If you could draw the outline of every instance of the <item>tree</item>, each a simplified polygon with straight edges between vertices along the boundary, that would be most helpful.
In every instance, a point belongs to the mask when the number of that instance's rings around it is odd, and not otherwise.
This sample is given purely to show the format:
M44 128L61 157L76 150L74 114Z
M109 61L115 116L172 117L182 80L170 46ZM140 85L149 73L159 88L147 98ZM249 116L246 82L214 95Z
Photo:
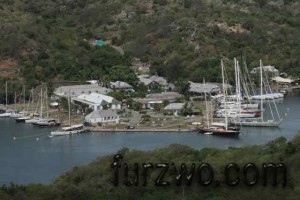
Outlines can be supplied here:
M111 68L109 72L109 79L112 81L123 81L134 86L135 85L137 84L138 79L136 75L133 70L129 67L124 65L116 65Z

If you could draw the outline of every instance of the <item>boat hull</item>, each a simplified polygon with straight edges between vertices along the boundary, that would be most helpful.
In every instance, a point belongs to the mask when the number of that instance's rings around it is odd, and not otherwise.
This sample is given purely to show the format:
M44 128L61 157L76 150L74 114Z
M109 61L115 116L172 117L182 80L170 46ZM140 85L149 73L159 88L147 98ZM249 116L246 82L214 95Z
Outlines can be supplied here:
M15 118L16 123L25 123L25 121L31 119L30 117L26 118L25 117L21 118Z
M255 122L234 122L231 124L238 126L254 127L278 127L280 124L280 122L257 122L253 121Z
M80 133L87 132L87 129L81 129L83 130L78 130L64 131L53 131L51 132L51 136L60 136L71 135Z
M239 128L234 128L226 130L222 129L214 128L200 128L199 131L199 133L205 134L209 133L209 135L213 135L226 136L238 136L240 133Z

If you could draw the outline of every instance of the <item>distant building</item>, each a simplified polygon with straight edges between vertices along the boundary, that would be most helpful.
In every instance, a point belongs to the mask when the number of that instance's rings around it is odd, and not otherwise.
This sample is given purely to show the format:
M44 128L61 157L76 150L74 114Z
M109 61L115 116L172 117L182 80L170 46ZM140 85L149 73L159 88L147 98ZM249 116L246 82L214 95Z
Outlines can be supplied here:
M162 101L167 101L171 103L176 101L178 98L182 98L184 96L180 94L175 92L163 92L161 93L149 94L144 98L133 98L133 100L134 102L142 104L142 106L144 109L151 108L149 109L153 108L153 105L156 104L161 104L164 102Z
M157 89L161 89L163 91L168 91L173 90L175 86L172 84L167 82L167 80L165 78L157 76L150 76L150 77L146 75L141 75L139 76L138 77L140 82L147 86L149 91Z
M282 84L291 84L295 81L294 80L287 78L283 78L279 76L273 78L270 80L272 80L277 83Z
M100 123L104 126L110 124L119 124L119 116L115 110L110 110L111 109L107 110L98 110L94 111L86 116L85 118L85 122L92 124Z
M279 70L278 70L273 66L263 66L262 69L263 67L263 72L270 72L275 74L275 76L278 76L279 72ZM253 74L260 73L260 67L256 67L258 68L255 68L249 73Z
M104 94L104 95L111 91L113 91L112 90L108 88L102 87L96 84L93 84L89 85L77 85L65 86L61 86L55 89L54 91L54 95L61 97L76 97L82 94L89 94L93 93Z
M99 84L99 81L95 80L89 80L85 82L88 82L86 83L95 84Z
M221 89L219 85L212 83L196 83L190 82L190 86L189 91L190 94L204 96L205 94L210 95L215 95L220 93Z
M102 110L106 108L111 108L109 109L117 110L121 109L121 103L112 97L96 93L92 93L90 94L84 94L80 95L77 97L72 98L72 100L75 104L82 105L86 105L94 110Z
M125 82L119 81L115 81L117 82L110 82L110 85L111 89L121 91L119 90L126 91L134 91L133 88L134 87L129 84Z
M172 103L168 105L163 109L169 114L179 115L177 114L183 109L184 105L184 103Z

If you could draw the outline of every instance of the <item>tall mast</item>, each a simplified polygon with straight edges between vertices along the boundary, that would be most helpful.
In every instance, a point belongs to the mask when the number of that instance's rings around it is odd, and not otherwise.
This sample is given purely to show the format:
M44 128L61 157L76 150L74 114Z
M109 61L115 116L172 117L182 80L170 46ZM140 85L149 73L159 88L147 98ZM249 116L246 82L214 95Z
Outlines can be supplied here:
M14 110L18 109L17 108L16 106L17 102L17 95L15 90L14 101Z
M41 111L40 109L41 119L43 116L43 91L41 87L41 109L40 107Z
M237 77L238 93L238 98L237 96L238 100L238 105L239 113L239 117L240 119L241 109L241 89L240 76L240 72L239 63L236 59L236 63Z
M205 94L205 104L206 110L207 124L208 129L210 126L209 115L207 102L207 98L206 91L204 92ZM206 88L206 85L204 77L203 80L204 88Z
M24 108L24 112L26 110L26 106L25 97L25 84L23 87L23 98Z
M263 122L263 84L262 69L262 62L260 59L260 85L261 89L260 87L261 99L261 116Z
M46 107L47 119L49 117L48 104L48 89L46 86L45 97Z
M7 88L7 80L6 83L6 111L8 106L8 101Z
M224 68L222 58L221 60L222 76L223 93L224 97L224 101L225 117L225 127L227 131L228 129L228 124L227 111L226 96L225 82L224 77Z
M68 112L69 116L69 125L71 128L71 105L70 100L71 102L70 95L70 86L69 89L68 101L69 113Z

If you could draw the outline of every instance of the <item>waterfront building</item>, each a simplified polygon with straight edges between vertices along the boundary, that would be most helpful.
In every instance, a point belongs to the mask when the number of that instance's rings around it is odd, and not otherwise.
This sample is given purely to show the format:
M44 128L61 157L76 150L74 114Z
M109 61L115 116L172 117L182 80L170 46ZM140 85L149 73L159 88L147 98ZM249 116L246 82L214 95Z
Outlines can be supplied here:
M111 124L119 124L119 116L115 110L107 109L109 110L96 110L92 112L85 117L85 122L89 123L90 124L99 124L99 123L103 126Z
M87 106L95 111L98 110L102 110L110 108L110 109L117 110L121 109L121 103L115 99L113 97L96 93L93 93L89 94L82 94L77 97L73 97L72 100L75 104L80 105L87 105Z

